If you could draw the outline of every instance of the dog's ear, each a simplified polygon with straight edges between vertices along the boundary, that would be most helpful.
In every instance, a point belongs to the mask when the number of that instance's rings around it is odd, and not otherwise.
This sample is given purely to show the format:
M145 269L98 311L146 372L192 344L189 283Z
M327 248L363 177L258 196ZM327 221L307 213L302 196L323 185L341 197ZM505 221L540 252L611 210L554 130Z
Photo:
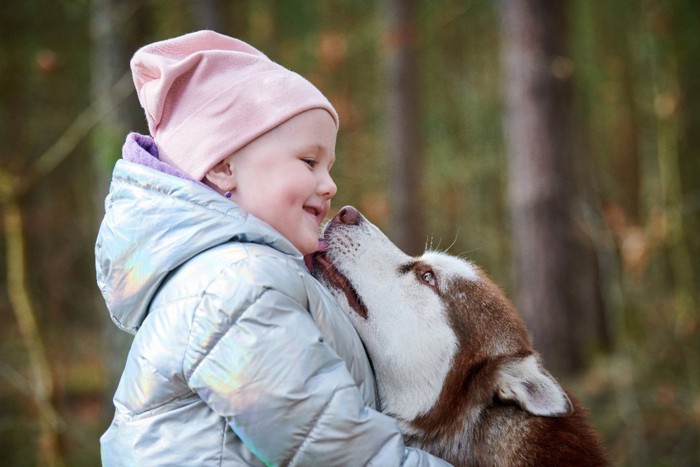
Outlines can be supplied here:
M500 399L515 402L524 410L534 415L541 416L567 416L573 412L573 407L567 395L555 380L541 365L536 355L530 355L526 357L519 357L506 361L499 370L497 385L497 394Z

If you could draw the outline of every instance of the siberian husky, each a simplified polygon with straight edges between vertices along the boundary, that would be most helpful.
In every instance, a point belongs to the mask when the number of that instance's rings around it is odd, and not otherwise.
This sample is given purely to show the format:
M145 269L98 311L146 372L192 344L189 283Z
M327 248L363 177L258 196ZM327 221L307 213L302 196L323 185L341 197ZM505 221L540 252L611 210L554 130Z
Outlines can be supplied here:
M587 420L584 409L555 380L543 367L529 340L527 331L517 312L498 287L476 266L462 259L439 252L427 252L418 258L406 255L354 208L349 206L340 210L324 229L323 238L327 248L314 259L314 273L333 293L352 321L365 345L374 367L382 411L397 419L408 444L428 451L456 465L505 466L598 466L607 464L599 437Z

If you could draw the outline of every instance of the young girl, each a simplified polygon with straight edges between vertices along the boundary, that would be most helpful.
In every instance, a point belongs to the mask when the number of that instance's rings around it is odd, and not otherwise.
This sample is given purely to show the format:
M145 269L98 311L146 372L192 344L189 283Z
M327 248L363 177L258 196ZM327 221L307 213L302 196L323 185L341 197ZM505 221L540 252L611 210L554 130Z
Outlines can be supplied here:
M333 164L338 118L332 106L312 84L240 41L207 30L144 46L130 62L139 99L145 111L151 137L130 133L115 168L96 247L97 280L115 324L136 335L114 400L116 411L112 424L101 439L103 464L140 466L171 465L438 465L444 462L421 451L406 447L395 421L375 410L375 387L370 365L356 332L323 287L308 273L303 257L318 250L318 229L337 190L329 172Z

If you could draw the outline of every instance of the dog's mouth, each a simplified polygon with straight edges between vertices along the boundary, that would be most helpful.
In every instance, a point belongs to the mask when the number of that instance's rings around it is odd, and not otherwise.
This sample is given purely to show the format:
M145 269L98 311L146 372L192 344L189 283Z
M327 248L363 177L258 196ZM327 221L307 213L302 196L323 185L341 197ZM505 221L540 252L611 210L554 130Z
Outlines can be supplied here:
M348 279L341 273L338 270L328 258L325 252L320 252L314 255L314 260L320 271L320 273L330 285L336 287L344 293L350 306L358 315L364 319L368 319L368 311L361 298Z

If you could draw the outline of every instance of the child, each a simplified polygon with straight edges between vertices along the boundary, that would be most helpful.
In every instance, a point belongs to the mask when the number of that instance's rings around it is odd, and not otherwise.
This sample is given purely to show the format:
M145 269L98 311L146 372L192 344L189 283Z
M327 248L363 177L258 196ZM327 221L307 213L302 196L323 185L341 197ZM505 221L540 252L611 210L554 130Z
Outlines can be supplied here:
M439 465L444 463L422 451L406 447L394 420L375 411L375 387L370 365L356 332L329 295L309 273L302 257L319 249L318 231L337 189L328 171L333 164L338 118L333 107L314 86L245 43L210 31L202 31L142 47L131 60L134 80L152 137L130 133L115 168L96 247L97 280L114 322L135 336L114 401L116 408L114 420L101 439L103 465L382 465Z

